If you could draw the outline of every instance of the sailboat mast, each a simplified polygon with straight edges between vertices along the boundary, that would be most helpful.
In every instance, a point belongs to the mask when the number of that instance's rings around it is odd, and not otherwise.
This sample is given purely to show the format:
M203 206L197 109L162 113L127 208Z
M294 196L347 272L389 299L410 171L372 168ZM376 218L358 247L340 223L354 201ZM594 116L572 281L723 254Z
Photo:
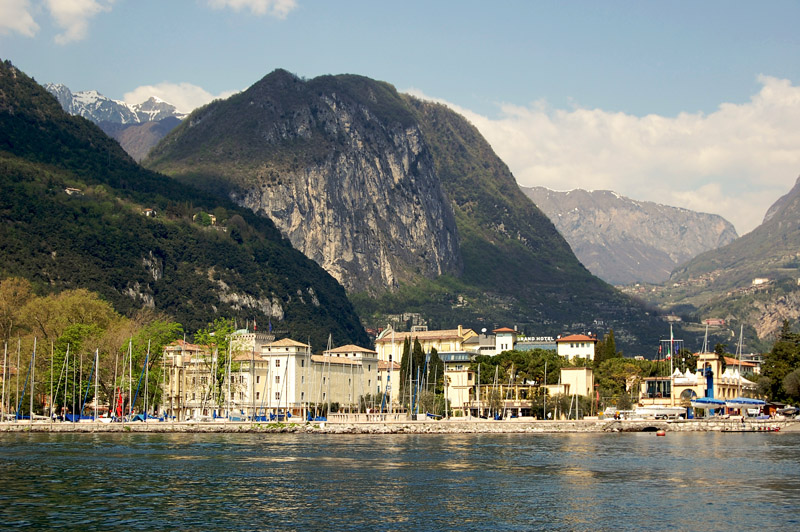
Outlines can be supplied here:
M3 380L2 401L0 404L0 409L5 416L6 412L6 391L7 369L7 342L4 342L4 350L3 373Z
M99 376L98 378L99 370L99 349L96 349L95 360L95 383L94 406L94 420L97 421L97 411L99 397L98 394Z
M49 417L51 424L53 420L53 384L54 362L54 344L51 340L51 361L50 384L50 391L49 398L48 402L50 407L49 410Z
M33 412L35 375L35 361L37 341L35 336L32 356L31 367L31 386L30 409L30 421L32 424L34 414Z
M67 392L68 384L67 382L69 375L68 371L69 367L69 353L70 345L68 344L66 352L64 372L65 379L64 382L65 385L64 390L64 402L63 406L62 411L67 407ZM64 420L66 419L64 416Z
M129 388L129 393L128 397L129 405L129 415L133 415L132 390L132 357L133 359L132 352L132 338L129 341L129 372L128 376Z
M741 385L742 381L741 368L742 344L743 340L743 324L740 324L740 334L737 352L738 357L738 382L737 397L741 397Z

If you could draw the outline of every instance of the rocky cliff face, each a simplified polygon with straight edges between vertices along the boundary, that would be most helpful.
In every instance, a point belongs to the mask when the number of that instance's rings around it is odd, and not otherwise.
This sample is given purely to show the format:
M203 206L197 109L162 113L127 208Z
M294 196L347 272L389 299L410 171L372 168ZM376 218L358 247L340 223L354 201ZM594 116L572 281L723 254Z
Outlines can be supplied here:
M231 146L227 143L210 148L211 153L229 154L231 150L246 152L246 162L225 172L235 185L229 193L235 201L271 218L293 245L322 266L351 292L375 293L422 275L431 279L445 273L458 274L462 269L455 219L435 174L431 153L413 120L390 119L374 91L367 105L353 98L348 89L317 91L313 83L305 83L280 70L231 100L238 104L245 103L246 119L223 115L225 106L213 104L192 115L182 134L190 136L217 137L219 130L229 130L230 138L251 138L254 144ZM155 166L169 172L169 167L158 166L159 153L153 154ZM215 132L206 128L213 114Z
M592 191L578 190L559 192L540 187L520 187L540 209L546 213L569 243L578 258L593 273L610 283L621 285L637 282L660 283L668 279L673 269L703 252L726 245L737 238L735 228L721 217L653 203L632 200L609 191Z
M447 107L402 95L386 83L354 75L322 76L308 81L278 69L241 93L194 111L153 150L143 165L228 198L270 218L293 245L315 260L356 296L364 320L375 320L369 326L384 326L384 316L416 312L435 327L465 324L477 327L516 324L532 333L557 334L567 330L597 331L609 323L620 345L631 347L647 344L662 324L640 306L592 275L577 259L549 219L522 194L513 176L473 125Z

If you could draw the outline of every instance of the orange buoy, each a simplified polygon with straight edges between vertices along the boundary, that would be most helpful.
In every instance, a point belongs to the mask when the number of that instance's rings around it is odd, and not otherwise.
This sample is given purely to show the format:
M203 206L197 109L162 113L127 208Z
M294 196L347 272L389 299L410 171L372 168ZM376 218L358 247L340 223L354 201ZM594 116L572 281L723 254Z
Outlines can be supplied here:
M657 437L658 436L664 436L666 435L666 431L663 429L661 429L656 432Z

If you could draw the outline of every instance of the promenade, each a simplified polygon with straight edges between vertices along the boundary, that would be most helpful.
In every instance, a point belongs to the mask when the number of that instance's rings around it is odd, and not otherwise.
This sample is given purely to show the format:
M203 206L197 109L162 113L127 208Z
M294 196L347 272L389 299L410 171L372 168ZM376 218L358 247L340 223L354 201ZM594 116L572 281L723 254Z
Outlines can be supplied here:
M745 420L713 418L694 420L658 420L636 419L627 420L595 419L546 421L521 418L508 420L490 420L470 418L456 418L445 420L409 420L402 416L395 416L391 419L379 419L344 415L324 422L295 423L239 422L228 422L221 420L210 422L161 422L157 421L116 423L86 422L78 423L39 421L0 422L0 432L105 433L212 433L301 433L324 434L447 434L470 433L605 433L628 432L654 432L661 430L668 432L800 432L800 420L792 419Z

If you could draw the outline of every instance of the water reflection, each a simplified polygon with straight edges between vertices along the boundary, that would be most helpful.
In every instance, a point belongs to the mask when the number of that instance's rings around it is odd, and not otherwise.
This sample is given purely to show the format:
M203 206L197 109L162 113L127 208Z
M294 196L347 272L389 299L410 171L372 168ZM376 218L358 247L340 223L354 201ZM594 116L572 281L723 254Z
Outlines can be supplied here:
M796 511L787 503L800 493L800 434L675 434L661 439L652 434L588 435L391 435L355 436L227 434L5 434L0 437L3 483L0 487L0 522L8 528L204 529L209 530L263 529L434 530L499 530L696 529L711 530L759 528L765 530L797 529Z

